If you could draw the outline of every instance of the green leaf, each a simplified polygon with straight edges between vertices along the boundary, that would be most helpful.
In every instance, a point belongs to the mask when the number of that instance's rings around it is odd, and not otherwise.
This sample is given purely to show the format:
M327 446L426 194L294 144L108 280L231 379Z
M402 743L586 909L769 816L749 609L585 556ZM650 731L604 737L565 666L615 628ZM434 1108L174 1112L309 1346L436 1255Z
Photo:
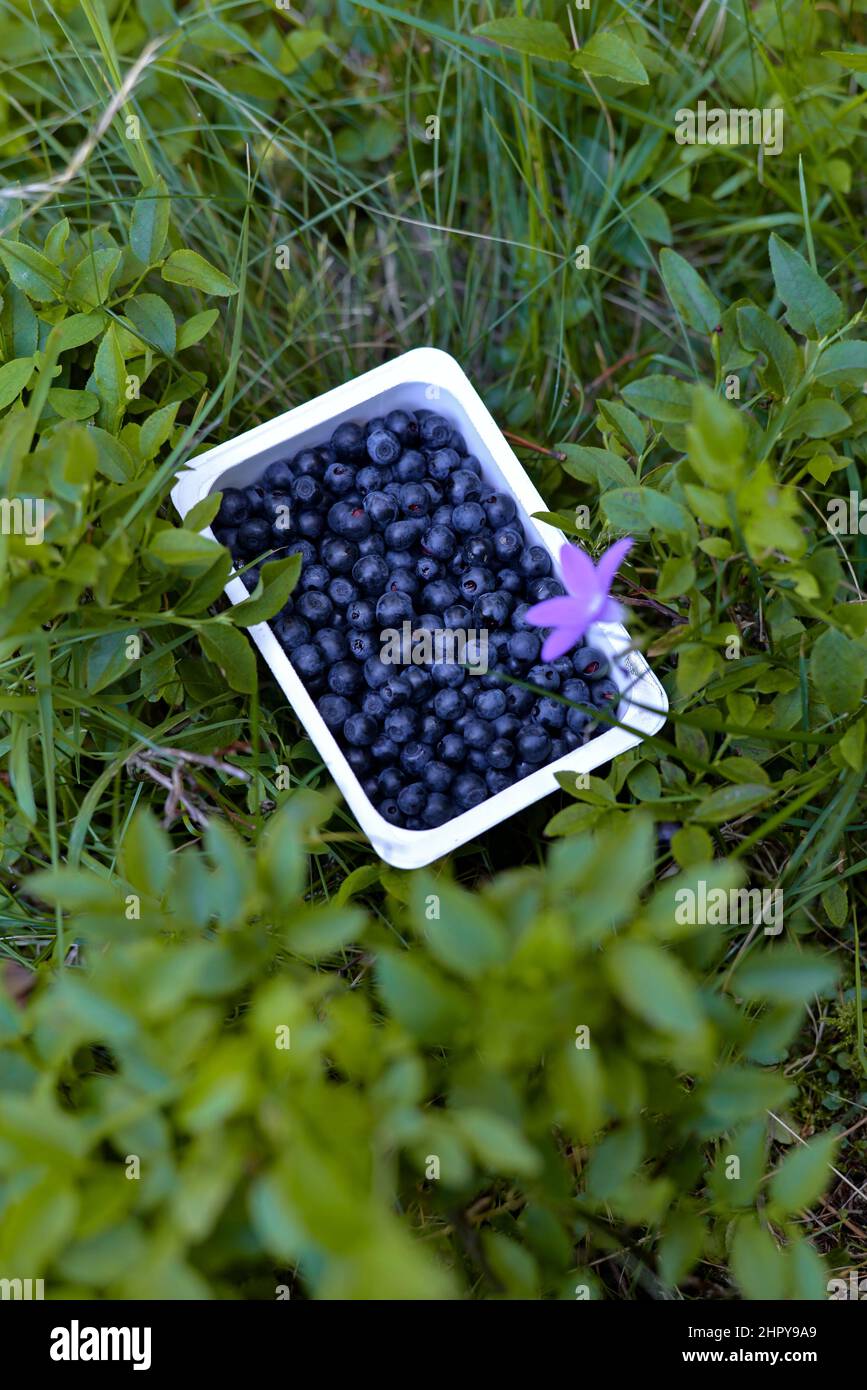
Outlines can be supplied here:
M562 463L563 471L580 481L591 483L602 491L608 488L632 486L635 482L635 473L628 463L621 457L606 449L569 444L563 444L558 447L566 457Z
M825 337L839 327L843 318L843 307L839 298L801 255L774 233L770 238L770 257L773 276L777 291L787 310L787 318L793 329L808 338L816 339Z
M119 344L117 328L113 323L105 333L96 354L93 370L93 382L102 404L98 423L110 433L115 433L126 404L126 367Z
M100 403L97 395L87 390L72 390L64 388L51 388L48 393L47 400L49 406L63 419L76 420L88 419L97 413Z
M815 368L815 377L818 382L828 387L841 387L854 390L863 386L867 380L867 341L852 339L834 343L823 349Z
M609 427L613 427L630 452L637 456L642 455L646 447L647 439L646 429L639 418L630 410L619 402L600 400L597 404L597 409L604 423Z
M168 837L148 808L140 807L133 816L123 840L122 849L122 863L125 876L130 885L147 897L161 898L168 887L171 878L172 862L171 853L172 847Z
M702 1029L704 1020L697 990L691 978L679 960L659 946L648 942L620 939L609 945L604 961L606 973L617 996L628 1009L660 1032L677 1035L695 1035Z
M446 881L435 880L426 876L414 876L412 887L415 919L421 923L431 953L440 964L468 979L476 979L503 962L508 954L508 942L504 929L495 916L479 899L478 894L470 894Z
M734 976L732 987L737 994L750 1001L766 1001L777 1004L803 1003L817 995L823 995L832 987L839 973L834 961L815 952L804 951L795 944L781 941L768 944L763 951L755 951L737 970Z
M842 66L852 71L861 72L867 72L867 51L824 50L821 56Z
M252 693L256 690L257 682L255 657L248 641L238 630L225 623L215 623L202 630L199 636L205 655L219 667L232 689L245 693Z
M732 1272L746 1299L776 1302L785 1299L787 1282L785 1258L769 1233L760 1223L757 1217L750 1215L739 1219L732 1242L731 1255Z
M784 435L796 438L804 436L811 438L827 438L848 429L852 425L851 417L843 407L833 400L820 398L813 398L797 410L784 431Z
M58 335L59 350L61 353L85 345L97 337L103 326L105 315L98 311L92 311L88 313L75 313L65 318L55 330Z
M105 303L109 296L111 282L120 261L121 253L117 247L92 251L88 251L73 272L67 291L67 298L87 311L91 311Z
M635 50L627 41L610 31L596 32L581 49L572 55L572 65L591 75L610 79L623 83L646 85L649 81L647 73Z
M233 607L226 615L237 626L246 627L271 619L283 608L297 584L301 569L301 556L294 554L286 558L267 562L262 567L256 587L250 598Z
M212 265L196 252L189 250L180 250L172 253L162 266L161 275L168 282L188 286L208 294L220 296L231 296L238 293L238 287L222 272Z
M647 533L655 529L672 536L683 535L692 537L694 530L694 522L685 508L679 503L662 493L648 487L614 488L601 497L601 507L611 526L626 533Z
M9 405L19 397L30 381L35 367L35 359L31 357L23 357L11 361L0 367L0 410L6 409Z
M331 905L327 909L309 910L292 922L281 935L282 942L289 952L313 961L325 959L352 943L358 942L362 938L367 921L367 914L362 910L349 907L341 909Z
M145 266L152 266L160 259L168 233L170 213L170 200L166 183L162 177L158 177L153 185L138 195L134 202L130 222L129 240L132 251Z
M218 513L221 501L221 493L212 493L205 496L191 508L184 518L184 530L198 532L203 530L210 525Z
M644 1157L644 1141L640 1124L631 1124L609 1134L592 1150L587 1167L586 1185L588 1194L598 1203L615 1199L635 1176Z
M102 635L89 643L86 650L86 687L91 694L96 694L116 681L129 675L134 666L127 653L128 632L116 632Z
M692 398L690 388L676 377L656 374L630 383L623 388L622 395L627 404L650 419L664 423L686 423L690 418L692 407Z
M770 799L774 790L766 786L746 783L728 786L720 788L706 796L691 813L691 819L705 824L723 824L749 814Z
M695 472L708 487L726 491L735 484L743 469L743 457L746 441L746 432L742 417L736 409L706 386L702 386L694 393L692 419L686 430L687 445L690 462Z
M705 1222L698 1213L687 1208L676 1208L667 1219L659 1247L658 1258L660 1276L665 1283L673 1287L679 1284L692 1270L702 1252L706 1231Z
M11 242L3 238L0 242L0 256L14 284L28 297L37 301L51 301L61 298L65 288L65 277L42 253L20 241Z
M126 316L145 342L155 347L166 357L174 356L176 348L176 329L174 317L169 306L163 298L155 294L147 293L133 297L126 302L125 309Z
M838 1134L826 1132L804 1143L793 1146L771 1178L769 1186L771 1201L780 1215L795 1215L811 1206L824 1192L834 1176L831 1166L838 1141Z
M486 22L474 28L473 33L479 37L486 38L527 55L553 61L569 61L573 51L559 26L551 21L519 17L505 17Z
M686 325L709 336L719 324L721 315L719 303L695 269L679 253L664 247L659 254L660 269L665 286L676 312Z
M380 952L376 968L379 994L388 1011L411 1036L426 1044L441 1044L447 1042L459 1020L465 1016L466 1000L463 991L445 980L418 957L408 953Z
M833 714L839 714L856 708L863 692L867 655L863 647L835 628L826 627L814 644L811 652L809 669L812 683Z
M767 387L780 397L785 398L792 393L801 377L801 369L798 350L794 341L779 323L757 307L750 305L736 308L738 332L744 348L750 351L763 353L767 361L765 380Z
M211 566L215 561L219 553L218 545L214 540L184 528L167 527L156 534L149 545L149 553L163 564L181 571L198 571Z
M143 458L147 460L154 458L162 446L169 438L172 432L180 402L175 402L165 406L149 415L142 426L139 438L139 449ZM188 524L186 530L196 530L204 528Z
M474 1153L481 1166L489 1172L504 1175L524 1177L535 1177L542 1169L542 1158L513 1123L496 1113L478 1108L451 1111L456 1128Z
M206 335L218 320L220 311L216 309L207 309L193 316L177 330L177 352L181 351L196 344Z

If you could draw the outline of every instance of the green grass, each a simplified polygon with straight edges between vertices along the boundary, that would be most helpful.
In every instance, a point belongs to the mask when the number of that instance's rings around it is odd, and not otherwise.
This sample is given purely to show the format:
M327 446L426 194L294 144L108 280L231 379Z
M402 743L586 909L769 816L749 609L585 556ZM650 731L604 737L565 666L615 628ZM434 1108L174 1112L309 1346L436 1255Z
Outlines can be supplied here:
M34 355L27 335L83 308L68 284L75 266L129 240L133 199L171 201L170 238L150 268L123 255L98 310L98 337L60 354L57 379L42 358L0 421L0 492L41 488L63 511L44 548L0 536L0 948L15 1003L0 1003L0 1091L16 1094L0 1134L29 1176L22 1197L0 1159L0 1210L22 1210L0 1261L73 1293L264 1298L288 1281L295 1296L568 1297L584 1282L596 1297L821 1297L830 1272L863 1265L867 1095L857 923L864 920L865 535L835 536L825 526L828 499L862 490L867 420L861 367L843 382L821 375L835 342L859 340L864 303L863 76L822 54L867 46L867 16L795 3L708 9L692 34L693 6L603 3L572 14L578 44L612 29L643 61L649 82L627 84L513 51L472 32L498 12L488 5L311 4L302 14L252 4L2 5L0 152L6 237L43 250L65 279L55 303L15 293L1 267L3 362ZM167 492L183 459L422 343L457 356L563 524L587 504L593 553L624 531L639 535L620 584L631 632L665 682L673 707L666 729L573 794L567 787L420 876L394 873L375 859L280 691L224 619L217 552L175 564L155 557L154 539L176 523ZM142 371L141 399L124 403L91 377L96 350L140 291L164 298L178 328L209 307L220 311L208 333L186 349L126 343L125 370ZM672 930L672 877L785 890L785 933L778 939L737 927ZM758 161L754 146L680 147L674 113L701 100L718 107L784 106L784 153ZM787 1154L835 1128L845 1133L788 1207L768 1178ZM198 252L238 289L220 297L163 279L157 264L182 247ZM45 401L53 383L94 394L102 436L60 421ZM809 338L797 322L812 289L810 266L840 299L840 317ZM50 1231L39 1220L56 1162L31 1137L44 1123L69 1166ZM76 160L148 40L164 38L115 118ZM737 314L752 304L789 335L764 361ZM118 1234L87 1229L95 1192L118 1181ZM794 297L770 261L772 233L804 259ZM267 1029L292 1020L291 1086L267 1049ZM647 404L643 381L684 382L677 412ZM629 960L658 970L650 1007L631 995ZM178 411L149 456L137 428L175 402ZM753 1176L735 1196L716 1169L733 1150ZM574 1029L590 1019L596 1060L575 1073ZM158 831L176 769L189 807ZM114 1176L129 1152L146 1155L143 1189ZM425 891L443 894L444 943L424 915ZM523 13L555 21L573 46L562 7L525 4ZM201 854L203 820L234 832ZM210 658L232 632L228 682ZM133 671L122 655L127 634L143 637ZM443 1181L424 1179L428 1154L441 1155ZM128 892L142 896L140 920L123 915ZM66 217L66 251L44 239ZM619 430L605 403L632 411ZM742 395L721 405L733 373Z

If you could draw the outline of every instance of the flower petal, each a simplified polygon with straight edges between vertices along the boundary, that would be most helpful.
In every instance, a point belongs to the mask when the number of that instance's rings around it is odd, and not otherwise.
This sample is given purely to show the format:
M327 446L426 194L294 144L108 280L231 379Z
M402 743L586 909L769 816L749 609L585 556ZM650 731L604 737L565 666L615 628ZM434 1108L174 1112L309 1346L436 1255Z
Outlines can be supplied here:
M596 581L599 587L607 593L610 589L617 571L625 556L635 543L631 537L625 537L612 544L601 556L596 567Z
M525 620L533 625L543 627L568 625L574 627L586 620L586 605L578 597L564 596L556 596L533 605L525 614Z
M624 616L624 612L622 606L615 600L609 597L605 602L597 617L596 621L607 623L614 623L619 624L623 622Z
M544 641L541 652L541 659L546 662L554 660L577 645L584 632L584 627L577 628L562 626L554 629Z
M598 582L595 568L589 555L582 549L566 542L561 549L560 560L564 581L570 593L579 597L589 592L595 592Z

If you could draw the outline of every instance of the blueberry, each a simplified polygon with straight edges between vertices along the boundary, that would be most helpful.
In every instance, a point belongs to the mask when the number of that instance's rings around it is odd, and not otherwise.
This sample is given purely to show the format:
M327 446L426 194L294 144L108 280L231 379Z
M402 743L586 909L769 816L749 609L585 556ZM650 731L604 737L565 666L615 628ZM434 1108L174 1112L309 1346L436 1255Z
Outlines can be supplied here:
M460 468L460 458L456 450L446 447L430 453L427 466L430 476L437 482L445 483L453 472Z
M487 534L481 533L469 535L464 539L463 548L468 564L473 565L490 565L495 558L492 537ZM461 504L462 507L476 504ZM460 508L455 508L456 513Z
M317 480L312 475L302 475L293 480L290 490L291 497L300 507L317 507L321 505L323 498L322 488Z
M299 580L299 588L303 591L310 589L326 590L331 578L331 574L327 567L318 563L314 563L304 568Z
M467 746L474 749L487 749L494 740L494 732L489 722L474 715L467 720L463 728L463 737Z
M330 580L327 590L328 595L334 605L344 608L354 599L358 596L358 589L346 576L337 576Z
M291 657L292 663L299 676L306 681L314 679L322 674L325 668L325 662L321 651L315 644L307 642L296 647L292 650Z
M456 805L463 810L471 809L487 798L487 791L484 783L480 777L473 773L463 773L456 778L452 787L452 797Z
M331 665L327 678L329 687L334 693L350 696L355 694L361 684L361 670L357 663L350 660L341 660Z
M544 690L558 690L560 686L560 676L551 664L539 664L532 667L527 675L528 682Z
M529 545L521 553L518 563L519 570L527 578L540 578L549 575L552 567L551 558L547 550L538 545Z
M399 746L386 735L380 734L371 746L371 753L374 759L379 763L387 765L397 762L400 751Z
M377 600L375 612L377 622L383 627L392 628L399 626L402 622L411 620L414 610L411 596L405 592L388 590Z
M480 690L474 697L473 706L475 713L481 718L487 720L495 720L506 713L507 702L505 692L501 689L489 688Z
M337 458L350 462L360 460L365 454L365 440L363 431L357 424L346 422L336 428L331 437L330 446Z
M407 550L420 538L425 526L424 520L413 518L405 518L390 523L386 526L384 534L387 547L392 550L399 551Z
M378 657L370 657L364 664L363 672L365 681L372 690L381 690L389 682L394 673L393 667L385 663Z
M561 683L561 693L569 700L581 704L588 704L590 700L590 691L587 683L583 680L572 676Z
M447 797L441 793L433 791L429 795L421 817L424 824L432 828L441 825L453 817L453 809Z
M327 726L333 730L341 728L351 713L351 704L345 697L334 694L324 694L318 702L318 710Z
M328 511L328 524L331 530L335 535L357 541L367 536L371 530L371 518L362 506L353 506L347 501L336 501Z
M483 510L477 502L471 501L460 503L454 507L453 516L453 524L455 531L462 535L472 535L478 532L485 519ZM472 556L467 552L467 559L472 561Z
M385 718L383 728L386 735L395 743L402 746L414 739L417 723L417 715L411 707L404 705L398 708L391 709Z
M397 518L399 508L397 499L383 491L371 491L364 498L363 505L373 523L380 528L384 528Z
M551 738L544 728L539 725L528 723L522 729L517 736L516 743L519 755L526 762L534 764L543 763L549 757L551 746Z
M357 546L360 558L366 555L375 555L383 557L385 552L385 544L382 535L373 532L357 542Z
M508 647L509 658L520 666L527 666L535 662L540 650L540 640L536 633L529 630L523 630L513 633L510 637Z
M433 746L437 746L447 731L446 722L435 714L427 713L422 716L421 724L418 734L420 741Z
M609 678L594 681L590 691L592 703L599 708L615 711L620 699L620 692L615 682Z
M497 739L506 739L513 741L516 735L522 726L522 721L512 714L507 712L494 721L494 728Z
M426 764L431 761L431 750L429 746L420 740L414 739L405 744L401 750L400 763L403 770L410 776L417 776L421 775Z
M499 587L514 597L521 593L524 585L524 581L517 571L506 567L499 569L498 579Z
M409 685L411 693L410 697L411 703L417 705L424 701L430 693L432 688L432 680L429 672L416 665L409 665L402 674Z
M247 511L248 517L261 516L263 512L264 499L266 490L264 484L258 482L249 485L244 489L244 493L247 504Z
M316 540L321 536L325 528L325 519L320 511L309 509L304 509L296 513L295 520L295 529L299 535L308 540Z
M361 701L361 712L368 715L377 722L377 728L381 725L387 712L386 706L380 695L376 692L368 689L363 693Z
M237 531L237 546L241 554L245 556L251 556L259 554L272 548L271 524L263 517L252 517L242 522Z
M419 438L419 425L413 412L396 409L387 414L384 421L385 428L397 437L405 448Z
M388 709L393 710L409 705L412 693L411 686L402 673L397 672L392 674L387 682L380 688L379 693ZM415 726L416 717L414 709L407 712L407 717L411 716L413 730Z
M362 598L356 598L348 605L346 615L348 621L353 629L361 631L369 631L375 627L375 607L369 600ZM355 573L356 566L353 570L353 577L358 583L358 578Z
M465 599L472 601L484 594L492 591L495 587L495 579L490 569L482 566L472 566L462 575L460 581L460 589Z
M381 466L389 466L395 463L402 453L402 447L400 439L388 429L382 427L370 432L366 442L367 453L373 464Z
M335 574L349 574L358 558L358 549L354 542L340 537L332 537L323 542L321 549L322 562Z
M565 725L568 706L552 697L542 697L535 703L533 719L553 734L557 732Z
M228 487L223 490L217 520L221 526L237 527L246 519L248 512L248 503L245 494L239 489Z
M463 738L460 734L452 732L445 735L438 746L437 751L438 758L447 764L458 767L463 766L466 755L466 748Z
M453 504L462 504L479 497L482 491L482 487L479 477L473 472L462 466L462 467L450 474L448 489L449 497ZM479 524L484 524L486 515L478 503L481 520Z
M466 677L466 670L454 662L443 662L435 662L431 667L431 676L434 684L439 687L446 687L457 688L464 684Z
M422 777L426 787L431 791L443 794L447 792L454 778L454 772L446 763L436 760L431 760L424 766Z
M487 750L487 755L490 766L501 770L511 766L514 761L515 753L514 745L510 740L503 738L496 738Z
M346 642L349 655L356 660L365 661L371 657L375 656L379 649L379 644L373 633L351 629L347 633Z
M520 531L515 526L507 526L499 529L495 532L493 540L496 556L502 563L510 565L514 562L517 566L524 551L523 538Z
M381 816L389 823L395 825L401 825L403 817L396 800L392 796L387 796L380 801L376 808Z
M481 501L484 507L488 524L495 529L509 525L516 516L516 505L513 498L507 494L494 491L489 492L483 491Z
M355 470L348 462L335 461L327 466L324 479L325 487L336 497L343 496L351 492L355 484Z
M484 594L473 604L473 622L476 627L482 629L500 629L505 627L509 620L512 606L511 596L500 589Z
M561 733L560 738L566 752L572 751L581 745L582 741L582 737L570 729L567 722L567 727L565 727Z
M401 592L413 597L419 592L420 583L415 573L401 565L389 574L385 586L385 591L393 593Z
M485 780L488 791L491 795L495 795L504 790L513 784L514 777L511 771L505 771L491 766L485 773Z
M434 559L446 561L453 557L457 548L457 539L450 526L441 524L433 524L423 537L421 544L423 552Z
M523 717L529 712L535 702L533 693L519 686L512 684L506 690L507 707L510 713L518 717Z
M296 611L303 618L315 626L327 625L334 612L334 607L328 595L317 590L306 590L298 599L296 603Z
M357 746L351 746L345 750L346 760L358 778L362 778L372 772L374 766L368 750Z
M442 567L438 561L427 555L423 555L417 562L415 568L415 575L425 584L442 577L443 572Z
M290 652L310 640L310 628L307 622L293 614L277 620L274 625L274 632L284 649Z
M561 596L566 592L563 584L558 580L552 577L531 580L527 587L528 596L532 599L534 603L543 601L556 596Z
M453 721L466 711L466 702L460 690L445 687L437 690L433 700L433 709L438 718L448 721Z
M466 767L483 775L489 766L488 755L487 749L469 747L467 751L466 756Z
M420 429L420 438L423 445L431 449L440 449L449 443L452 432L452 428L448 421L438 414L430 413L422 419Z
M215 521L212 528L218 541L232 553L237 552L237 528L232 526L226 526L220 525Z
M389 572L388 566L382 556L376 555L366 555L360 557L353 566L351 572L353 580L364 593L372 595L379 595L385 586Z
M346 639L343 633L334 627L325 627L318 630L314 635L313 640L323 653L326 663L330 664L343 658L346 654Z
M322 479L325 469L325 464L319 452L315 450L305 449L296 454L291 462L291 470L294 477L308 476L318 480Z
M480 466L475 458L467 452L466 442L463 435L457 429L452 429L449 440L449 445L457 451L461 456L465 456L467 467L472 463L479 466L476 470L480 472Z
M609 662L604 653L595 648L585 646L580 648L572 654L572 665L577 676L589 681L599 681L609 674Z
M465 629L469 626L472 616L471 609L461 603L455 603L444 609L442 616L444 624L447 628L455 629L456 628Z
M379 490L390 477L390 469L377 467L371 464L360 468L356 475L356 486L363 495Z
M405 816L419 816L428 800L428 791L423 782L415 781L404 786L397 795L397 804Z
M405 516L419 518L426 516L430 509L431 500L425 487L419 483L412 482L401 485L399 501L400 510Z
M397 479L400 484L417 483L422 483L427 473L427 464L423 454L413 449L407 449L398 460L395 470Z

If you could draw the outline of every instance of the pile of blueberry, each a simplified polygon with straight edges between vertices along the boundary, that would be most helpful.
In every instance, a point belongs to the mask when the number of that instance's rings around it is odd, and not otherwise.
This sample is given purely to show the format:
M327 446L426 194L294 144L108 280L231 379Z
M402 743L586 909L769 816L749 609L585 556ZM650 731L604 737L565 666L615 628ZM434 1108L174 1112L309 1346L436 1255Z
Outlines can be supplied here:
M448 420L435 412L394 410L383 418L337 426L328 443L269 464L260 479L243 489L225 488L214 530L254 588L258 578L257 558L268 552L300 552L303 566L296 591L271 626L368 796L387 821L414 831L438 826L584 743L598 726L590 714L511 682L514 677L583 705L613 711L620 699L604 654L587 646L547 664L539 661L543 634L524 620L529 606L563 592L546 549L527 540L513 499L485 482L480 463ZM394 665L381 660L383 630L400 630L407 620L415 632L487 631L487 674L476 674L454 661Z

